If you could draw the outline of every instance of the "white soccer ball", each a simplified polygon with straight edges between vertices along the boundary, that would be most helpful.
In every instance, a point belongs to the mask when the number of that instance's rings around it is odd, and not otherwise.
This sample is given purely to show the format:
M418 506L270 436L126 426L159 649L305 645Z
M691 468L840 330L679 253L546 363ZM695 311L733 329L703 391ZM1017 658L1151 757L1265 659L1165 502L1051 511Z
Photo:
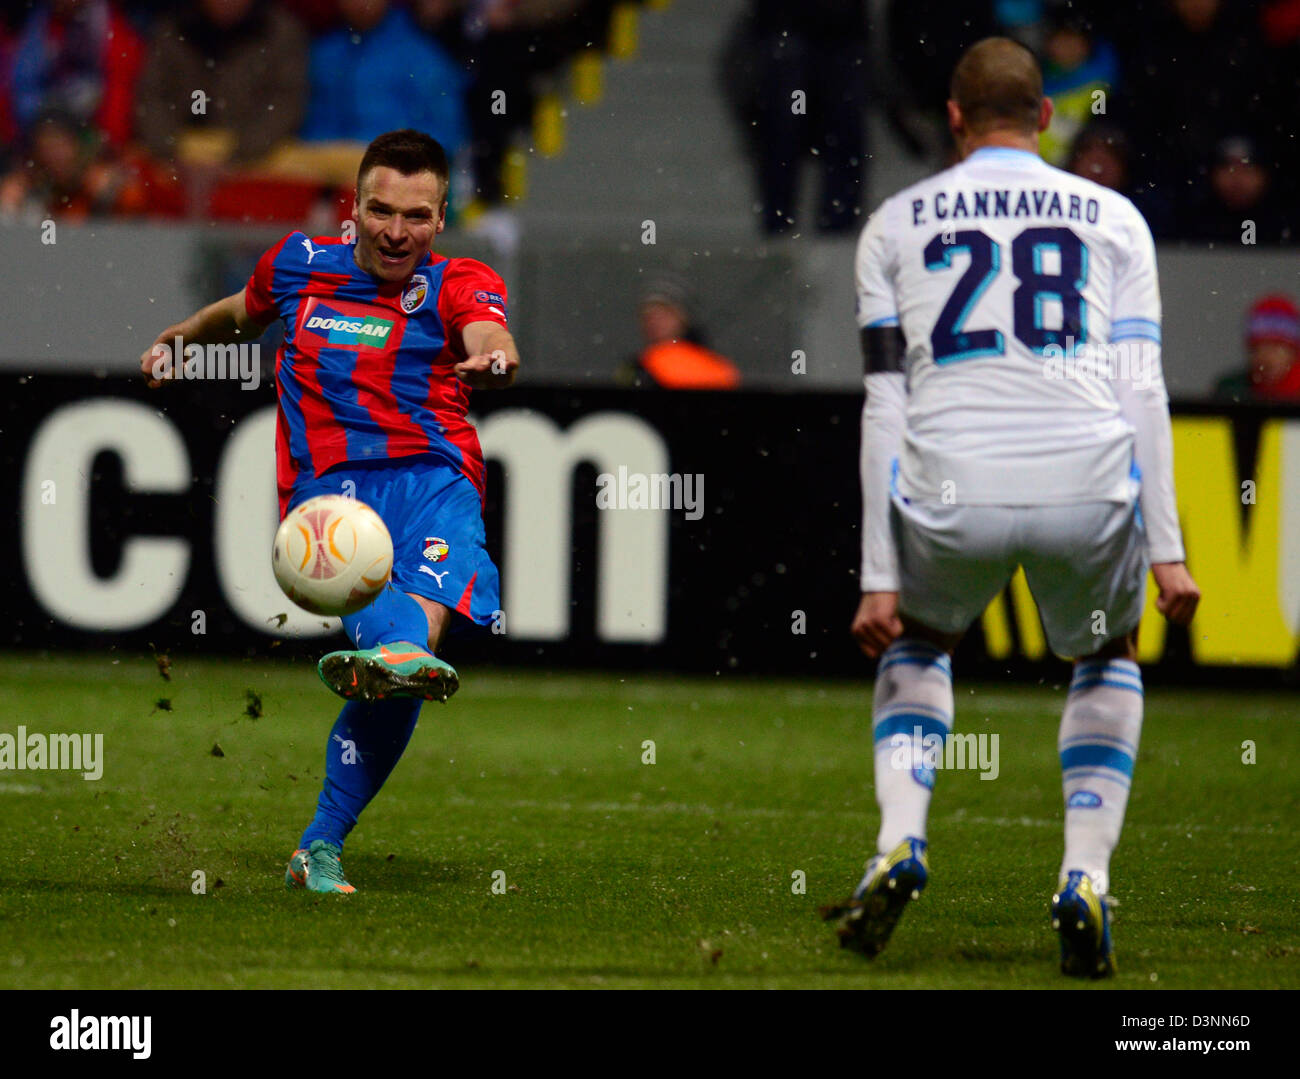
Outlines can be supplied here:
M288 513L276 533L273 550L273 570L280 587L293 602L313 613L325 615L352 614L370 604L388 582L393 564L393 547L390 534L378 514L362 501L340 495L321 495L304 502Z

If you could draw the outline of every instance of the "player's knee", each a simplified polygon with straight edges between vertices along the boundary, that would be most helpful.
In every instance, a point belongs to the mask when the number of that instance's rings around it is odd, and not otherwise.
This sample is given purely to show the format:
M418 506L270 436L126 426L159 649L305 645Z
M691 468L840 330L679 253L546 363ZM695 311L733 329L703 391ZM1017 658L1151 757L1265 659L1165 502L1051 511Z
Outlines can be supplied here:
M426 617L428 626L428 635L426 644L430 652L436 652L443 640L449 627L452 613L449 608L434 600L412 593L407 593L420 606Z
M906 616L900 616L903 628L902 637L922 640L935 646L949 653L953 652L961 639L962 634L942 631L934 629Z
M1108 659L1116 658L1137 661L1138 635L1138 629L1135 628L1127 634L1110 640L1095 654L1093 658Z

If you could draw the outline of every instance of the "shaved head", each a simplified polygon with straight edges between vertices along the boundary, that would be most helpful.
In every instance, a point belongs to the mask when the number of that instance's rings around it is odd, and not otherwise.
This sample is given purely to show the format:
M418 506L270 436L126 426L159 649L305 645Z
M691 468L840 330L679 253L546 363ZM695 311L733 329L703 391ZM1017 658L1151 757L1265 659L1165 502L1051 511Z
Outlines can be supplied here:
M973 44L962 56L954 70L950 85L950 98L960 109L966 131L972 135L982 135L995 130L1006 130L1033 136L1038 131L1043 94L1042 76L1037 62L1030 49L1008 38L990 37Z

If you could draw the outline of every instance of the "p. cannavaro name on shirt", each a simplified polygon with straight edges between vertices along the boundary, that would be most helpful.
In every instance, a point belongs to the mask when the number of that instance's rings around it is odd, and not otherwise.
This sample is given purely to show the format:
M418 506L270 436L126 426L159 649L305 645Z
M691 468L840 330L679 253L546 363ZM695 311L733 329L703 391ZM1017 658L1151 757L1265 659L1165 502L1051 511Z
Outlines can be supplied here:
M1071 194L1063 198L1060 192L1048 189L998 190L983 189L969 192L938 190L927 199L919 198L911 200L913 226L924 225L934 220L947 221L962 219L997 218L1036 218L1086 222L1095 225L1100 218L1100 205L1098 199Z

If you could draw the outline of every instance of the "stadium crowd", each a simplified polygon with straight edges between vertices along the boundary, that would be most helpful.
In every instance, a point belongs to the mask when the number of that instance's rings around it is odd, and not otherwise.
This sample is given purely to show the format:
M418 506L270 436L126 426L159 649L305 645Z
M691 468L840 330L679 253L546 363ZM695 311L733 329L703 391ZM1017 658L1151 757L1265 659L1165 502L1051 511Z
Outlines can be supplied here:
M246 203L248 176L278 180L261 195L271 217L285 198L288 218L327 184L346 202L358 146L380 131L408 125L428 131L447 147L461 177L452 211L471 200L493 205L503 199L502 165L512 140L527 137L538 87L581 49L604 47L617 0L199 0L182 6L155 0L8 0L0 20L0 215L221 215ZM1127 193L1142 209L1158 238L1240 244L1247 219L1260 246L1293 243L1300 192L1300 0L888 0L876 6L861 0L751 0L728 54L724 83L750 140L759 193L761 229L772 235L790 226L799 157L814 152L822 175L821 231L853 232L867 207L866 110L880 107L905 146L940 163L947 147L942 125L947 71L964 46L991 33L1018 37L1040 55L1057 114L1041 145L1045 158ZM792 123L791 88L808 92L808 123ZM884 26L871 26L868 11L882 11Z
M301 201L335 194L346 203L362 145L381 131L414 126L438 138L473 187L457 201L499 202L503 159L515 135L530 126L537 83L579 50L604 44L614 0L199 0L183 6L155 0L32 0L5 4L0 21L0 217L143 215L219 217L245 203L249 177L258 178L266 205L297 217Z
M536 101L577 53L607 47L617 0L109 0L8 0L0 6L0 221L117 216L310 222L326 229L350 214L356 165L365 142L381 131L407 126L427 131L447 147L454 171L450 216L503 202L507 152L530 137ZM944 120L948 73L964 48L988 34L1016 37L1039 55L1056 114L1039 147L1046 160L1129 195L1160 239L1239 251L1295 243L1300 202L1300 0L800 0L747 0L721 61L721 90L729 99L753 163L759 227L766 236L794 231L800 161L815 160L821 183L815 225L821 233L855 235L872 204L867 112L878 109L904 148L937 168L953 160ZM1282 294L1262 297L1245 315L1244 363L1215 388L1227 400L1300 399L1300 325L1291 299ZM733 377L710 354L707 380Z
M1141 208L1158 239L1243 244L1243 220L1254 222L1251 242L1265 246L1294 243L1300 187L1300 0L883 0L884 27L870 24L867 5L830 0L752 0L724 57L724 83L755 162L763 231L774 235L797 228L794 161L815 153L822 186L816 225L823 232L854 232L861 227L859 204L870 165L864 118L869 106L879 108L902 145L939 167L952 161L944 114L948 75L961 51L980 38L1000 34L1019 40L1038 54L1056 114L1040 145L1044 159L1126 193ZM808 123L791 122L791 94L800 87L808 92Z

